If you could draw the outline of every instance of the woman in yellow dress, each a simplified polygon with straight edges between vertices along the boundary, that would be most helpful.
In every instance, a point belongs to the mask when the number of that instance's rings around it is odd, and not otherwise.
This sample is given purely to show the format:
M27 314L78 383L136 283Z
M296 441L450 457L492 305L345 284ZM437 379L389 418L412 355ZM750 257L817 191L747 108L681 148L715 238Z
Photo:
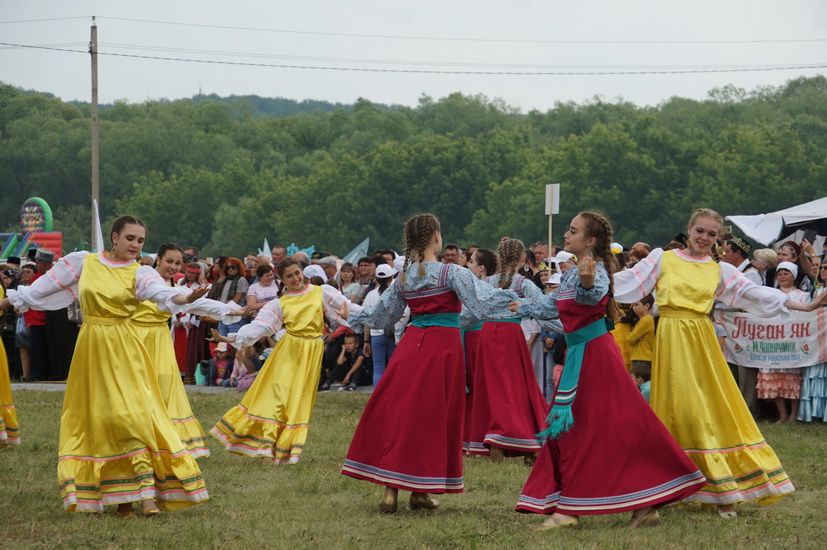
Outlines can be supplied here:
M202 296L206 287L185 295L166 285L153 268L135 263L146 236L145 225L137 218L124 216L115 221L111 233L111 252L96 253L76 252L63 257L51 270L32 285L9 292L8 298L0 301L0 312L11 304L19 310L30 308L47 310L65 308L79 295L83 320L72 361L61 414L59 445L58 475L64 507L68 511L102 512L105 505L118 505L118 514L130 516L133 502L140 502L144 514L155 514L159 511L156 501L167 509L189 506L206 500L208 495L199 467L178 436L166 411L157 378L152 371L151 360L130 318L144 299L173 310Z
M12 395L8 361L4 346L0 343L0 447L11 445L16 445L20 443L19 423ZM5 299L5 291L1 283L0 286L0 300Z
M755 285L729 264L715 262L708 254L719 236L723 221L720 215L709 209L698 209L688 223L689 241L687 251L656 249L632 269L614 274L615 297L619 302L633 303L654 291L660 314L660 321L656 333L651 382L651 404L656 414L706 477L708 484L688 499L718 506L719 514L725 518L736 517L735 503L754 500L765 505L794 491L794 487L773 450L764 439L747 407L733 378L716 339L713 326L707 316L715 299L764 317L783 315L790 309L812 311L818 304L799 304L788 300L785 294L775 289Z
M253 322L241 328L238 333L222 337L213 329L212 334L215 340L231 343L239 350L251 346L262 337L274 334L283 328L286 332L280 339L239 405L230 408L209 432L231 452L254 457L271 458L275 464L298 464L306 440L310 417L314 406L319 382L324 345L322 340L325 315L344 323L339 316L339 309L348 307L355 312L361 311L361 307L350 303L339 291L328 285L317 286L307 285L298 262L287 258L277 265L280 278L285 284L285 293L278 299L270 301L260 310Z
M153 371L158 381L162 398L174 427L181 441L195 458L209 456L205 433L190 406L178 367L172 343L169 324L171 313L159 307L154 301L146 300L139 304L132 317L132 323L150 358ZM240 321L245 311L233 302L225 303L205 298L200 298L187 307L188 313L219 318L228 325ZM156 255L156 270L163 280L170 284L173 276L180 271L183 260L183 249L176 244L163 244ZM177 291L189 295L189 290L184 287L172 286Z

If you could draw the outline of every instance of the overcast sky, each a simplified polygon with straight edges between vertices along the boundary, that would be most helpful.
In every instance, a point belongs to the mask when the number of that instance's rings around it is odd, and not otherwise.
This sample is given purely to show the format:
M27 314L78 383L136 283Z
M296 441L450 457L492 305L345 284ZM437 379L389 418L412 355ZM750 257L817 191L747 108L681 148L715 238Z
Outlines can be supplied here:
M45 45L85 51L89 38L90 18L42 22L4 23L17 20L98 15L100 52L257 63L361 68L511 71L601 71L661 68L827 64L827 2L820 0L696 0L692 1L606 0L555 1L549 0L424 0L401 2L386 0L217 1L213 0L117 1L0 0L0 42ZM522 110L553 108L554 101L584 101L598 95L611 100L621 97L639 104L656 104L672 96L704 98L709 90L729 83L749 89L763 85L779 85L792 78L827 73L827 69L698 74L551 76L458 75L380 73L218 65L100 56L100 102L190 97L200 91L222 95L239 94L349 102L361 97L377 102L414 105L423 94L438 98L456 91L501 98ZM65 99L89 100L89 54L0 47L0 80L15 86L49 92ZM225 29L118 20L114 17L194 24L242 27L247 29ZM450 38L454 40L400 38L403 36ZM387 35L382 38L344 35Z

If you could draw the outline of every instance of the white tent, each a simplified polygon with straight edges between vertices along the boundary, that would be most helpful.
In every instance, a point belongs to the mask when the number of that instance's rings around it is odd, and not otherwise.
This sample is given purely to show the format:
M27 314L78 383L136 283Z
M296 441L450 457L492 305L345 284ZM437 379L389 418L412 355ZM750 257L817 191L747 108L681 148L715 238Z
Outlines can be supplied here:
M742 230L747 237L765 245L770 245L780 237L785 228L813 221L827 219L827 196L816 200L775 212L766 214L735 216L726 216L730 221Z

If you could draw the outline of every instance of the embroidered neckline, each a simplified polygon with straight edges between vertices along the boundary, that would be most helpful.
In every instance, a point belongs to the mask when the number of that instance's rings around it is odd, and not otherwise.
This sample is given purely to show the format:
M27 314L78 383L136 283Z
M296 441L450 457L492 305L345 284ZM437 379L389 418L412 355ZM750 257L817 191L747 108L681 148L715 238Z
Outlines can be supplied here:
M680 257L685 260L698 263L708 263L712 261L712 259L710 256L706 255L700 258L692 256L679 249L673 249L673 252Z
M135 263L135 260L129 260L121 262L113 260L107 257L104 252L98 252L97 255L98 259L104 264L110 267L127 267Z
M315 285L308 284L305 288L301 291L296 292L287 290L283 295L286 296L300 296L306 294L311 291L311 290Z

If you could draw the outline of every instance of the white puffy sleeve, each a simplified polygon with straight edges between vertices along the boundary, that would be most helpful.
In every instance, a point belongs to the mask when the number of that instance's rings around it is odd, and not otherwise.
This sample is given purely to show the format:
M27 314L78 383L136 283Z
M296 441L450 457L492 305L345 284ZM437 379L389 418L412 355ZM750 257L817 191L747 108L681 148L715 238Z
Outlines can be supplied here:
M241 321L242 317L229 314L234 310L243 308L232 301L225 303L204 297L201 297L191 304L180 306L186 308L186 313L202 316L207 316L220 319L224 324L229 325ZM185 295L189 294L190 290L186 288L186 292L179 292ZM174 287L180 289L186 287Z
M78 299L78 288L77 284L81 274L85 258L88 252L80 251L63 256L48 272L40 277L31 286L21 286L7 291L9 300L13 307L21 312L29 309L40 310L56 310L66 308Z
M330 319L335 321L341 325L350 326L347 321L340 316L338 312L344 304L347 304L349 313L357 314L362 312L363 308L362 306L349 301L347 297L335 288L324 283L321 287L323 294L323 304L325 315Z
M662 257L664 252L660 247L651 251L649 255L640 261L633 268L617 272L613 275L614 288L614 299L620 303L634 303L653 292L660 274Z
M159 308L170 312L174 315L182 313L218 318L226 324L232 324L241 320L240 316L229 315L234 310L242 307L231 301L226 304L218 301L203 297L189 304L175 304L172 299L178 296L187 296L193 291L187 286L171 286L161 278L155 269L148 266L141 266L136 274L136 297L141 300L150 300L157 304Z
M283 326L283 313L279 299L273 299L261 308L253 321L240 329L238 333L230 333L230 337L235 336L234 346L238 349L251 346L261 338L270 335L277 333Z
M165 282L153 267L149 266L142 266L136 271L135 288L135 296L140 301L148 300L154 302L161 310L168 311L174 315L187 312L191 304L180 305L173 302L175 297L182 294L187 295L190 291L185 287L173 287Z
M716 295L717 299L730 307L741 309L759 317L770 317L789 312L788 308L784 305L788 297L783 291L774 288L758 285L751 281L735 267L728 263L720 262L721 280Z

